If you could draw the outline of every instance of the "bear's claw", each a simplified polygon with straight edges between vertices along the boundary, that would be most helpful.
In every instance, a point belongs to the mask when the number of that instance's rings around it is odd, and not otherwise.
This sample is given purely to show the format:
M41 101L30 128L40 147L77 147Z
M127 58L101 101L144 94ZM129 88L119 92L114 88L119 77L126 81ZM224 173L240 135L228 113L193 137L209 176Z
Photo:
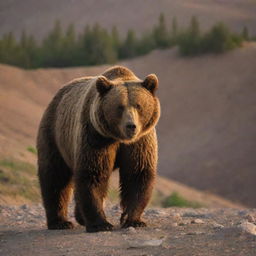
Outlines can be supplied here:
M135 227L135 228L138 227L145 227L147 226L145 222L141 221L132 221L126 220L126 221L122 226L122 228Z
M86 231L89 233L104 231L112 231L113 229L113 225L107 222L105 223L98 224L87 226L86 227Z
M74 227L73 223L69 221L60 221L55 223L49 224L48 225L48 229L53 230L69 229L73 229Z

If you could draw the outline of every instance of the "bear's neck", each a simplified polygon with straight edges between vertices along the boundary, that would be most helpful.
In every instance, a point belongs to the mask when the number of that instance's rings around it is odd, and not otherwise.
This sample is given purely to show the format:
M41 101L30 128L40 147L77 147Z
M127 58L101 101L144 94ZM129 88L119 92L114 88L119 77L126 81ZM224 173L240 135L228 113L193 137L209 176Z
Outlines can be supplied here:
M101 148L109 146L116 142L115 140L109 137L107 137L103 135L98 132L90 121L89 121L87 125L86 134L87 132L87 141L88 145L89 145L94 148Z

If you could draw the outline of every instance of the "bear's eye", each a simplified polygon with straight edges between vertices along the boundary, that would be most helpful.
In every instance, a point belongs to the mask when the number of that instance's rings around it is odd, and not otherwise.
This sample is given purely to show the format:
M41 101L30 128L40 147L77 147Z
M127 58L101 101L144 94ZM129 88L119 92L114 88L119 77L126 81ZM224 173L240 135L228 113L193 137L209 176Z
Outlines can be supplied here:
M135 105L136 109L141 110L141 108L142 108L140 104L137 104Z

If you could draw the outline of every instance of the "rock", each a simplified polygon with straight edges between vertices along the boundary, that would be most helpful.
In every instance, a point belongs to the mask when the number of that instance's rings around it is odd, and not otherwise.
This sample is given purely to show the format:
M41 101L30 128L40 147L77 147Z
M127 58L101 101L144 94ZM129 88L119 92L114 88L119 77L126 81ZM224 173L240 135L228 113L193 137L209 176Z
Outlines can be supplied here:
M102 231L101 234L108 235L112 235L112 231ZM93 234L93 233L92 232L92 234Z
M25 210L29 209L28 208L28 205L24 204L20 206L20 209Z
M175 222L170 225L173 227L177 227L178 225L179 224Z
M181 218L181 214L179 213L171 213L170 216L176 218Z
M249 215L245 215L247 216L245 217L247 221L251 223L255 223L256 222L255 217L251 214L247 214Z
M182 218L180 214L178 213L173 213L175 214L171 214L170 216L175 222L179 222L182 221Z
M193 224L204 224L205 222L203 220L199 219L194 219L190 222Z
M183 213L182 217L186 217L199 218L207 219L212 218L213 215L211 213L203 214L198 213L194 212L187 212Z
M247 221L243 221L240 225L237 226L243 231L251 234L256 236L256 225L254 225L254 224Z
M29 214L33 216L33 217L38 215L38 212L34 210L31 210L30 209Z
M248 213L248 211L246 210L240 210L239 212L238 210L238 215L243 216L247 215Z
M216 229L220 229L224 228L224 226L220 224L215 222L214 224L213 222L213 227Z
M19 215L17 216L17 220L19 220L23 219L23 216Z
M193 231L195 232L189 232L185 234L187 235L197 235L204 234L204 232L198 231Z
M165 210L161 209L148 209L145 214L148 216L167 216L168 214Z
M135 228L134 227L130 227L125 230L129 233L136 233L137 232Z
M183 221L178 224L180 226L184 226L190 224L190 221L186 221L188 220L184 221L186 220Z
M129 248L135 248L150 247L159 246L163 243L164 239L164 238L162 239L146 239L148 240L140 239L126 240L129 246Z

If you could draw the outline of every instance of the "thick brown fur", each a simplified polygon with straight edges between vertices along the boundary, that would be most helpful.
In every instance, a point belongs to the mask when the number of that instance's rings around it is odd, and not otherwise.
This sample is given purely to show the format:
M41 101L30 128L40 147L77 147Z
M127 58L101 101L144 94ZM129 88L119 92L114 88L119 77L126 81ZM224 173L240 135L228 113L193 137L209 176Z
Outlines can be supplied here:
M149 75L143 81L139 79L128 68L117 66L104 72L101 76L80 78L72 81L58 92L49 105L44 114L40 124L37 141L38 157L38 173L40 182L42 197L46 213L48 229L65 229L72 228L73 224L67 220L67 208L73 187L76 203L75 216L78 223L86 226L86 231L91 232L111 230L113 226L107 221L103 208L103 201L107 193L109 177L115 168L119 168L120 176L120 188L121 204L123 211L121 218L122 228L131 226L138 227L147 225L141 220L142 213L149 201L152 191L157 165L157 141L155 127L160 115L160 105L155 93L158 86L156 75Z

